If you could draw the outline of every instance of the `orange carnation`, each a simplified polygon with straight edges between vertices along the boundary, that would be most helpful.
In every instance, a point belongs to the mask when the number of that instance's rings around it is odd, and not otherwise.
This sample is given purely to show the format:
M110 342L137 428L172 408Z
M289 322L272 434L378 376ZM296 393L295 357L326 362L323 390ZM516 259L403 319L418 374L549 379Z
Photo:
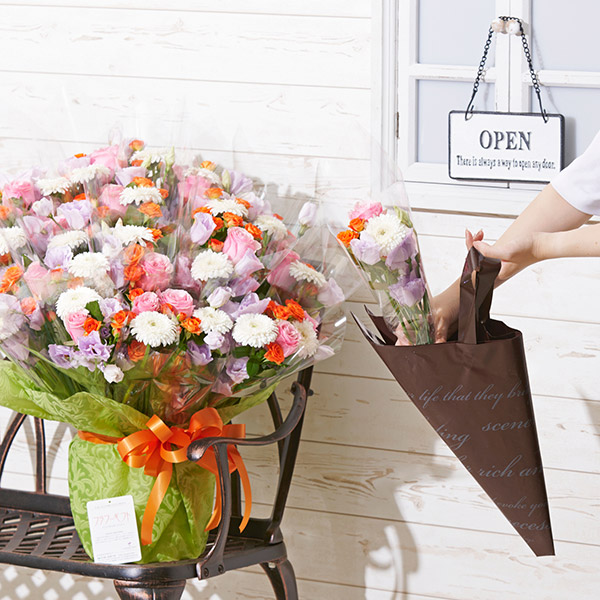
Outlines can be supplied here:
M125 262L130 265L134 265L138 263L144 255L144 248L138 244L133 244L126 247L124 251Z
M270 311L274 318L284 320L288 319L293 315L288 307L281 305L271 300L267 306L267 310Z
M215 163L214 163L210 161L203 161L200 165L201 168L210 170L214 170L216 167Z
M349 226L350 228L356 232L360 232L363 231L365 224L365 220L360 218L355 218L350 221Z
M282 347L275 342L273 342L266 345L267 350L264 357L266 361L272 362L276 364L282 364L285 358Z
M221 252L224 245L224 242L221 241L216 239L211 239L208 244L210 249L216 252Z
M11 289L19 280L23 273L23 269L17 265L13 265L6 270L4 274L0 283L0 293L5 293Z
M111 327L112 327L114 331L119 331L125 326L128 321L129 315L129 311L121 310L113 315L111 323Z
M300 304L293 299L286 300L286 305L290 312L293 317L298 320L303 321L305 317L304 310Z
M222 188L216 187L212 187L208 189L207 189L205 193L205 196L211 199L217 199L221 197L223 192Z
M134 177L132 181L136 186L141 187L153 187L155 186L154 182L150 179L145 177Z
M142 160L138 159L136 160L132 160L131 162L131 166L141 166L143 162Z
M163 234L161 230L159 229L154 229L156 228L152 229L151 230L154 241L157 241L163 237Z
M91 317L87 317L83 325L84 331L86 336L95 331L99 330L101 326L101 322Z
M159 188L159 192L162 198L164 199L168 198L169 194L169 191L163 188Z
M351 241L359 237L355 231L350 230L346 230L337 234L337 238L345 247L349 247Z
M144 357L146 350L146 345L143 343L136 340L133 340L128 347L128 355L130 359L134 362L138 362Z
M204 213L211 214L211 212L209 208L205 206L204 206L196 208L192 213L192 216L200 212Z
M33 297L27 297L20 300L21 309L25 315L30 315L35 311L37 307L37 303Z
M11 211L10 207L6 206L0 206L0 219L4 220L5 219L7 218Z
M262 231L256 226L253 224L249 223L245 225L245 229L256 239L258 240L262 240Z
M144 148L145 144L142 140L137 139L133 139L129 144L129 146L133 151L138 151Z
M229 227L243 227L243 219L239 216L229 212L223 213L223 218L228 228Z
M181 322L181 326L188 331L193 334L199 334L202 332L201 323L200 319L196 317L188 317Z
M224 220L218 217L213 217L213 220L216 226L216 229L219 229L223 227L224 225Z
M135 262L124 269L124 275L125 279L133 282L138 280L144 275L144 271L140 265Z
M142 213L152 218L162 217L162 212L158 204L151 202L147 202L142 204L141 204L138 210Z
M129 291L128 295L129 299L133 302L134 299L138 297L144 293L144 290L141 288L133 288Z

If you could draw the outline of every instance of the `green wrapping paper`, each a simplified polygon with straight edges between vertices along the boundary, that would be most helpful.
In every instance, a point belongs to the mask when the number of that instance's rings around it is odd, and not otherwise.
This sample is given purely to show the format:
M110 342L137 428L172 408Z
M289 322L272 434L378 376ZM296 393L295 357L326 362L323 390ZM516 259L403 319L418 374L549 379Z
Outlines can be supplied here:
M144 429L149 417L131 407L99 395L83 392L64 398L42 391L24 376L20 368L7 361L0 361L0 404L15 411L44 419L69 423L79 430L106 436L121 438ZM173 474L169 487L156 515L151 544L142 547L141 563L171 561L197 557L204 551L208 534L205 529L213 511L215 478L213 474L192 462L173 464ZM139 532L145 508L156 478L144 474L143 468L130 468L122 459L115 444L98 444L74 437L69 449L69 494L74 523L84 548L89 556L93 557L87 509L87 501L132 494ZM241 399L234 405L217 409L225 423L241 412L266 400L276 386L272 386Z

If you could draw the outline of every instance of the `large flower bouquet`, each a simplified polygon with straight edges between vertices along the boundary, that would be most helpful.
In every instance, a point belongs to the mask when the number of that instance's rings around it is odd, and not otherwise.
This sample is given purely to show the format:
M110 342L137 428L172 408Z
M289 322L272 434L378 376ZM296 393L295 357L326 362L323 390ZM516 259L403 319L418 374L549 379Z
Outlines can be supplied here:
M173 150L152 151L137 139L68 158L51 173L34 170L3 185L0 213L0 349L7 359L0 362L0 403L21 412L73 424L79 431L70 448L69 485L74 520L87 553L92 555L86 501L132 493L141 530L143 562L199 556L205 544L214 498L214 456L199 465L187 463L184 450L193 439L208 435L243 436L241 426L226 425L234 416L266 399L282 378L334 353L343 339L344 323L339 311L345 295L336 279L343 266L316 222L316 206L310 203L298 207L289 199L279 214L250 178L199 159L188 166L176 163ZM240 456L231 447L232 469L244 470Z
M432 343L434 339L433 320L430 307L429 294L421 259L416 232L412 223L408 206L402 207L399 202L390 202L389 193L395 198L394 186L388 192L387 205L379 201L365 201L356 203L349 212L346 228L335 231L338 241L346 249L351 260L378 299L384 318L396 335L398 345L415 345Z

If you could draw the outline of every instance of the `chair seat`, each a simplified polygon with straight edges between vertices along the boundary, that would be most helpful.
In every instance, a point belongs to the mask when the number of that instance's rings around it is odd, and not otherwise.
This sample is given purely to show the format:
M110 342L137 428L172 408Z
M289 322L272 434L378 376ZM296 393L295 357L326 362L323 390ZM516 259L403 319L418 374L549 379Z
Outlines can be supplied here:
M113 565L93 562L82 547L71 515L0 506L0 563L7 563L47 570L74 573L94 577L133 581L182 580L197 577L196 565L199 559L157 563ZM224 572L257 564L257 553L261 554L260 562L275 561L287 553L283 542L268 544L262 539L238 535L230 535L227 540L224 556ZM36 504L40 496L32 493L18 492L22 499L30 498ZM207 546L201 558L208 554L214 543L214 535L209 535Z

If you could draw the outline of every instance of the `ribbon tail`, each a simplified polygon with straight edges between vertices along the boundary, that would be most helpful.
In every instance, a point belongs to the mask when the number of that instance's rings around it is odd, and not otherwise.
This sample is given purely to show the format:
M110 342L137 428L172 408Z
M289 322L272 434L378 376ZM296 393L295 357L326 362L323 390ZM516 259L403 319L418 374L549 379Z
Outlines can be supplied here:
M151 491L145 511L143 516L141 530L141 541L142 545L148 545L152 543L152 532L156 515L169 486L172 475L173 465L171 463L164 461L162 466Z
M216 482L216 490L215 507L212 514L210 519L204 531L208 531L218 526L220 522L221 518L221 487L219 479L217 473Z
M249 521L251 512L252 502L252 495L250 481L244 462L237 448L233 446L230 446L229 451L229 455L239 473L244 493L244 505L245 505L243 518L240 524L239 531L243 532Z

